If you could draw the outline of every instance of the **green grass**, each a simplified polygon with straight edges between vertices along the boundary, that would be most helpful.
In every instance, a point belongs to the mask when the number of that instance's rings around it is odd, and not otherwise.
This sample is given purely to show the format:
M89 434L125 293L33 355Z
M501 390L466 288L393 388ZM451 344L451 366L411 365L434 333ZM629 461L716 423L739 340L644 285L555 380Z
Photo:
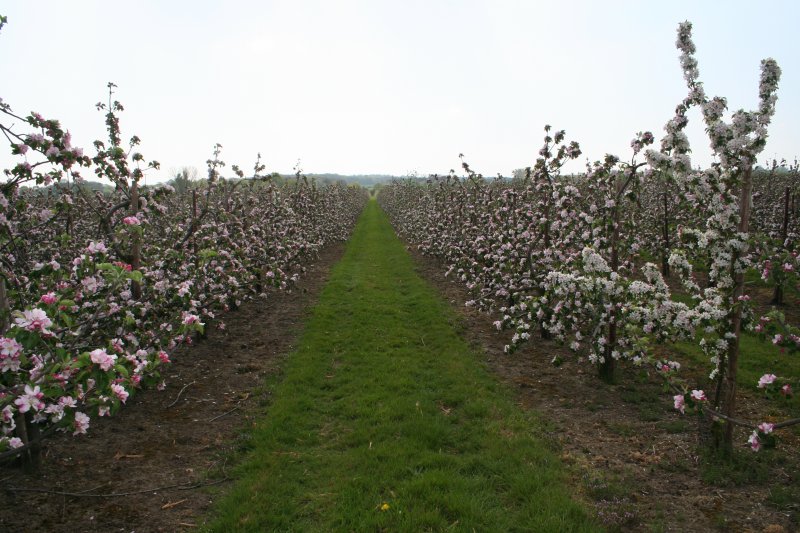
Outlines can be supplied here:
M341 262L336 265L295 352L287 361L283 380L275 386L273 403L252 430L248 453L234 472L238 482L218 503L210 530L215 531L595 531L599 530L581 504L572 499L565 469L547 443L545 424L513 404L512 393L498 383L452 326L456 321L452 311L413 270L411 259L373 199L362 216Z
M709 449L702 449L701 454L701 467L700 472L702 480L709 485L726 487L735 486L743 486L751 484L766 484L774 474L774 464L777 457L772 453L764 453L754 454L748 449L734 449L730 456L720 457ZM789 457L783 457L784 462L792 459ZM781 449L771 450L780 454Z
M743 333L740 340L740 353L737 377L737 384L740 389L751 394L764 394L757 386L758 381L764 373L773 373L794 383L800 375L800 356L782 352L767 340L763 341L756 336L748 333ZM697 343L682 342L674 345L675 350L682 355L692 368L705 369L710 373L712 366ZM777 393L769 403L772 410L768 414L779 416L795 417L800 416L800 395L796 394L791 398L785 398Z

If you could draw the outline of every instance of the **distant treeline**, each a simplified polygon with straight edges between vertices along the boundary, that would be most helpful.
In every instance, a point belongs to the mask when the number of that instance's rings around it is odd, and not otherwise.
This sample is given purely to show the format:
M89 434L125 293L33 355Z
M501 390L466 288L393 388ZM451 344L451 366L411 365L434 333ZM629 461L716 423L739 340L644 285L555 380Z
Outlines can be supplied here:
M362 186L367 187L382 183L388 182L394 179L398 178L398 176L380 174L358 175L344 175L332 173L325 173L321 174L308 174L309 178L316 178L318 182L332 182L343 181L347 183L357 183ZM287 178L294 176L283 176Z

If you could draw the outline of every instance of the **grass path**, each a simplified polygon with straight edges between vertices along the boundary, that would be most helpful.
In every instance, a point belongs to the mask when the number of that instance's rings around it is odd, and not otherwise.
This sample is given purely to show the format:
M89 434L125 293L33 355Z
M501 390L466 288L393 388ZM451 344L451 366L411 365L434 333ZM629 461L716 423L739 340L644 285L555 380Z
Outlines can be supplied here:
M510 392L496 381L455 331L453 312L413 270L411 259L374 200L362 216L341 262L336 265L296 350L287 361L284 376L274 387L274 400L252 432L249 451L235 473L239 480L217 506L212 531L516 531L557 532L598 530L581 506L570 498L564 470L551 449L536 436L544 431L542 423L515 406Z

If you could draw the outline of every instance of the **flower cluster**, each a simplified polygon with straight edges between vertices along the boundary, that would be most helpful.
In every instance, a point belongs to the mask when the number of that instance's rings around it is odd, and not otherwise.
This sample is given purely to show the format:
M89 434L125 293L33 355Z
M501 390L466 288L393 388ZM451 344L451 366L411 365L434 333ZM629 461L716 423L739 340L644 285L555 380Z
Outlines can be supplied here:
M159 167L133 151L140 141L135 137L123 147L118 118L123 106L111 99L113 84L109 84L109 103L99 105L106 118L108 141L95 143L96 155L90 158L71 144L69 133L56 120L48 120L35 113L23 120L34 130L26 134L0 125L11 141L11 152L23 161L6 172L7 181L0 183L0 305L0 454L24 445L22 425L38 424L79 434L87 432L92 417L112 414L143 386L164 386L159 370L170 361L170 353L182 344L191 344L217 316L252 298L267 295L269 288L290 290L325 245L347 238L368 197L367 191L338 184L322 187L304 177L279 182L261 174L263 167L258 161L252 177L223 178L219 146L209 164L209 179L179 194L170 186L145 187L140 184L145 172ZM83 184L82 170L115 184L114 193L93 192ZM20 120L4 103L0 115Z
M725 373L735 373L739 334L754 323L743 281L746 272L760 264L766 278L780 286L797 283L796 223L789 216L798 209L782 184L780 201L767 191L775 188L775 175L786 179L787 173L757 174L753 166L764 145L775 106L780 70L771 58L762 62L757 111L737 111L725 122L726 99L706 97L691 35L691 23L680 24L676 43L688 92L666 124L658 149L649 148L655 141L652 132L639 132L631 142L632 156L627 162L612 154L588 166L585 174L566 176L559 173L565 162L581 154L577 143L565 143L566 133L545 128L545 141L534 166L515 172L514 180L487 180L462 163L466 176L449 175L397 181L382 190L378 198L398 232L424 252L442 260L449 276L464 283L471 293L469 304L492 314L495 328L514 330L508 353L537 335L562 341L584 360L599 367L602 376L611 377L617 360L650 365L654 343L696 339L711 362L715 391L711 408L724 411L736 402L723 390ZM690 109L699 107L718 163L704 170L692 169L686 126ZM674 397L675 407L683 413L687 405L699 408L709 403L705 392L680 383L677 364L657 362L656 369L679 394ZM800 331L780 321L763 321L754 328L780 347L794 350L800 340ZM686 295L676 299L664 278L676 275ZM777 215L775 204L785 207Z

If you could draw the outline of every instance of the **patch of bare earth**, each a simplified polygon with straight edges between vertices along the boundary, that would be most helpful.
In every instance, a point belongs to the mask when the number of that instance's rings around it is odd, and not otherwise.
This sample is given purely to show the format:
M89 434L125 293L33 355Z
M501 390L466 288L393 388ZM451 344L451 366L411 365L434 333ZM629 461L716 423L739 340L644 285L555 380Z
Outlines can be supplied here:
M9 533L28 532L169 532L190 531L202 525L203 517L214 501L215 491L228 485L226 460L242 443L241 437L270 400L268 390L263 385L268 378L278 374L326 280L332 265L342 256L343 244L327 248L291 292L272 291L267 298L254 300L223 316L226 329L210 328L206 337L190 347L184 347L172 354L173 364L164 370L168 385L164 392L151 390L138 393L114 418L94 418L89 433L79 438L59 434L45 442L41 469L37 475L24 474L16 465L0 464L0 531Z
M579 362L570 352L551 341L533 340L512 355L504 354L503 347L510 339L511 332L498 332L492 325L493 318L464 304L470 297L463 284L445 277L441 263L409 247L419 274L435 286L462 317L464 336L478 349L485 353L490 368L515 389L520 404L539 413L552 430L548 436L556 442L562 458L573 472L576 491L594 509L599 521L614 531L721 531L778 533L797 531L800 518L800 502L769 503L774 491L793 491L800 482L800 440L792 433L780 436L780 461L758 457L761 473L755 481L738 482L703 482L702 475L703 426L696 417L678 415L672 406L671 397L663 392L657 377L638 369L623 368L616 385L608 385L599 380L590 366ZM741 394L739 415L753 421L759 412L764 412L760 399ZM737 442L744 444L748 435L742 430L736 436ZM551 362L556 355L563 361L558 367Z

